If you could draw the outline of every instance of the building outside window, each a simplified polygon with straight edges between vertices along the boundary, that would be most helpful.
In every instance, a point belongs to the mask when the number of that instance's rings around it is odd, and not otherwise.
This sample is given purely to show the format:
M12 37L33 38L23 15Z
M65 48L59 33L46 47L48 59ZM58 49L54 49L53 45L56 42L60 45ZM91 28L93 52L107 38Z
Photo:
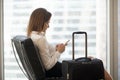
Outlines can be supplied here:
M70 40L65 52L63 54L60 59L60 61L67 59L72 59L72 44L71 46L72 38L72 32L77 31L86 31L88 34L88 55L91 56L99 58L103 60L105 68L107 69L109 68L108 61L107 62L108 58L106 55L110 53L107 52L107 37L108 33L107 28L108 28L107 23L107 12L106 0L34 0L4 0L4 47L4 74L5 80L28 80L22 72L19 67L15 59L15 58L11 44L11 40L14 36L19 35L26 35L26 30L29 18L32 11L37 8L41 7L45 8L52 13L52 19L51 17L50 27L47 32L48 41L52 43L52 44L56 44L59 42L65 42L68 40ZM79 40L76 41L76 49L75 54L76 54L75 58L84 56L84 43L81 38L79 43Z

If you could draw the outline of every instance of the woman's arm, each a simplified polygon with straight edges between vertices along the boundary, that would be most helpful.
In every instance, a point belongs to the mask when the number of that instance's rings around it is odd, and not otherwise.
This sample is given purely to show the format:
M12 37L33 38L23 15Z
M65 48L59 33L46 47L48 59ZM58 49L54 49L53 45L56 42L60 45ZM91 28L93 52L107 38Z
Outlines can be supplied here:
M40 55L42 59L44 65L47 70L48 70L54 66L58 60L60 56L60 53L58 51L54 51L56 50L52 47L50 47L50 46L46 40L45 38L42 38L38 40L37 41L36 43L40 51Z

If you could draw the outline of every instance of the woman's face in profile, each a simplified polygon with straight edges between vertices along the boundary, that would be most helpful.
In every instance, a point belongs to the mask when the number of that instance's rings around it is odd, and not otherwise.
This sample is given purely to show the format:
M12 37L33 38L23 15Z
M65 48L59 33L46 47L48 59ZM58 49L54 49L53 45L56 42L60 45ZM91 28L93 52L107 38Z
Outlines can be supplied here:
M50 20L44 23L43 32L46 32L47 28L49 28L49 26Z

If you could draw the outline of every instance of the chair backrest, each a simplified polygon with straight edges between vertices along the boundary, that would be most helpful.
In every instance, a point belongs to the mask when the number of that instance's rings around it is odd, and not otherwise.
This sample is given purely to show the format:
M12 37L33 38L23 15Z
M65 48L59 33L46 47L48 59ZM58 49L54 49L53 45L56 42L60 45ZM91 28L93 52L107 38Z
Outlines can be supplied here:
M23 36L17 35L19 36L15 36L12 40L12 42L16 50L17 54L18 55L21 62L25 71L26 71L27 75L29 79L30 80L45 80L45 70L42 63L39 53L39 52L36 46L34 45L32 40L30 40L32 39L25 36Z

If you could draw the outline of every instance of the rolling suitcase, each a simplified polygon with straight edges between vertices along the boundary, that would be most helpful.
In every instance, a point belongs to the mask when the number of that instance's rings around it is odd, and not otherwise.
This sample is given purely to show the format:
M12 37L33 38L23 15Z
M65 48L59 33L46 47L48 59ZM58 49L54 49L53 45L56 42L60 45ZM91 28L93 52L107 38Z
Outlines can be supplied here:
M91 59L87 57L87 33L85 32L73 32L72 35L72 49L73 53L72 51L73 60L63 60L62 63L62 72L64 79L65 80L104 80L104 68L102 60L95 58L96 59ZM84 34L85 36L85 57L81 57L81 58L74 59L74 35L76 34Z

